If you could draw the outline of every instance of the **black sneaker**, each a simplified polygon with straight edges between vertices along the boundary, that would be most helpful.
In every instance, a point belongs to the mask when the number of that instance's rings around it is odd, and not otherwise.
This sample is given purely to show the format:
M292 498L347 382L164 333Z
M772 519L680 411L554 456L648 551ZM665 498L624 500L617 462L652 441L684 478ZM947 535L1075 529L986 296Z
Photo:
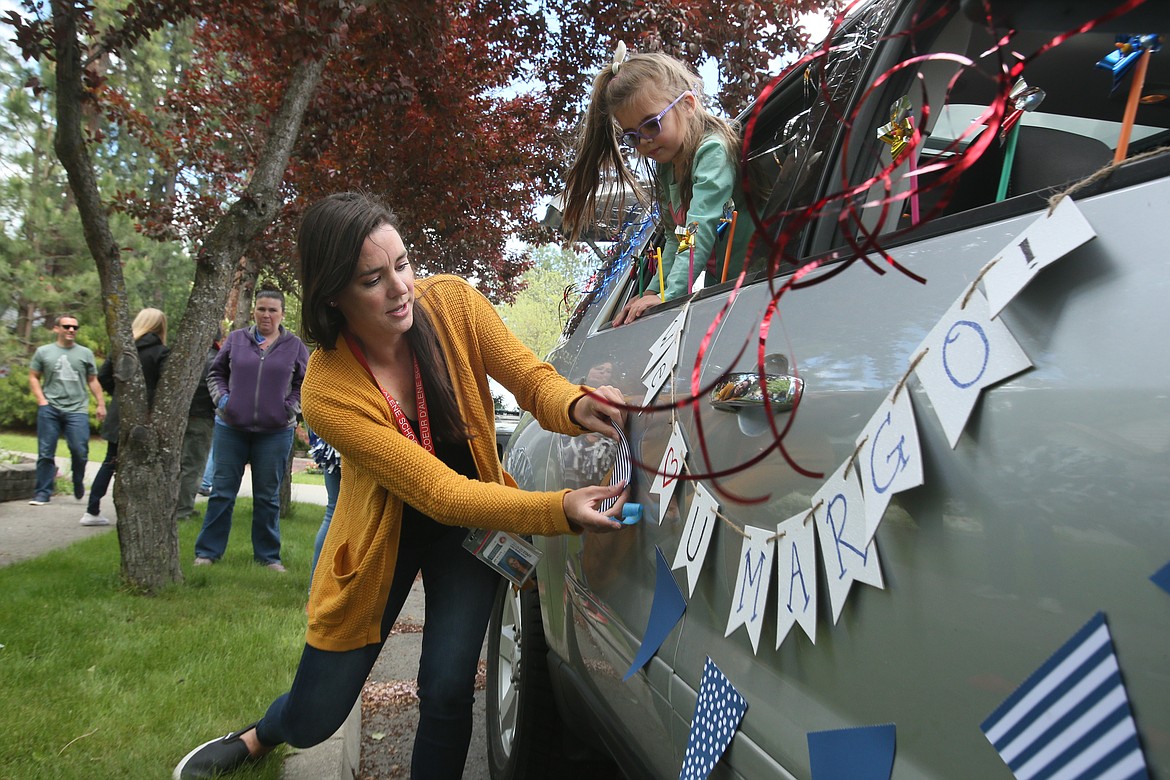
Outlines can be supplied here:
M234 771L245 764L253 760L246 745L239 736L253 728L257 724L252 724L240 730L207 742L197 747L185 756L174 769L173 780L189 780L215 778Z

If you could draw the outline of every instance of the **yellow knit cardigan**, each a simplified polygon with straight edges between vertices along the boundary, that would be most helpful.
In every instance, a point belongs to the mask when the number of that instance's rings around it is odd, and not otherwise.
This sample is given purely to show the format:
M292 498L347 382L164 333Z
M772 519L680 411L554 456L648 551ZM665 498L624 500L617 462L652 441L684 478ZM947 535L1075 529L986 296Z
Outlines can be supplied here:
M317 349L310 358L301 395L304 416L313 430L341 454L343 484L314 576L308 608L307 644L322 650L345 651L380 641L380 622L394 574L404 501L441 523L543 535L570 533L562 503L563 492L531 492L518 489L513 479L503 471L496 451L493 403L487 379L489 374L514 394L521 407L531 412L544 429L572 435L584 432L569 416L570 405L585 392L542 362L509 331L485 297L457 276L436 276L416 283L416 304L425 307L439 333L480 480L468 480L401 434L381 393L341 338L333 350Z

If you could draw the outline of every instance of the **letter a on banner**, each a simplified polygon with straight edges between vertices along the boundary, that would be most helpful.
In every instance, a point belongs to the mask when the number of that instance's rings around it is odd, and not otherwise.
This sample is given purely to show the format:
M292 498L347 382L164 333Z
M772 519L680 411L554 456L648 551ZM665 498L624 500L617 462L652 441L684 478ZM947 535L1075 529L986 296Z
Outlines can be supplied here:
M694 495L691 500L688 516L671 569L686 568L688 591L688 598L692 596L702 565L707 553L717 519L715 514L719 504L701 483L696 483Z
M778 599L776 649L780 647L794 625L798 623L814 645L816 640L817 584L814 529L812 512L806 512L781 522L777 527L776 555L777 565Z
M924 480L921 454L915 418L909 390L903 386L894 402L894 392L888 396L859 436L858 442L863 442L857 458L857 465L860 472L865 508L866 542L873 538L891 498L896 493L922 485Z
M884 588L875 540L865 540L865 515L862 494L857 476L847 460L826 482L812 500L833 616L833 623L837 623L853 581L860 581L878 588Z
M974 291L964 307L962 295L937 324L915 353L928 350L915 370L928 396L950 444L954 448L983 389L1030 367L1032 363L1003 322L990 319L987 300L980 292Z
M769 585L772 573L774 548L771 539L772 533L769 529L747 526L739 560L739 570L732 596L732 602L725 636L729 636L740 625L746 626L752 644L753 652L757 651L765 612Z

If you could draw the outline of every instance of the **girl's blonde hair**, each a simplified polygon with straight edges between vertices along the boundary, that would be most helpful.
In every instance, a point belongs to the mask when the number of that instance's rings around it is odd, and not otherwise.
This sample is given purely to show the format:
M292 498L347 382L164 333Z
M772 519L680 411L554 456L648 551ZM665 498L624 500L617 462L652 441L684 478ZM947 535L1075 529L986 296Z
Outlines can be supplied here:
M714 133L722 139L728 151L728 165L738 165L741 143L736 127L728 121L709 112L703 104L703 86L701 78L685 63L662 53L633 53L620 65L616 74L609 64L595 76L589 105L578 136L575 158L567 173L563 225L569 240L576 240L595 218L598 206L598 195L605 180L611 178L616 186L610 188L603 205L608 208L617 194L629 189L644 203L649 201L637 178L626 166L620 147L620 130L615 126L614 113L635 99L645 98L667 104L688 90L695 95L695 111L691 116L680 152L673 160L675 179L684 195L684 208L689 205L691 186L691 165L695 152L706 134ZM653 178L654 169L647 161L647 166Z
M135 341L149 333L155 333L163 344L166 344L167 332L167 318L164 312L155 308L143 308L136 316L132 324L132 334Z

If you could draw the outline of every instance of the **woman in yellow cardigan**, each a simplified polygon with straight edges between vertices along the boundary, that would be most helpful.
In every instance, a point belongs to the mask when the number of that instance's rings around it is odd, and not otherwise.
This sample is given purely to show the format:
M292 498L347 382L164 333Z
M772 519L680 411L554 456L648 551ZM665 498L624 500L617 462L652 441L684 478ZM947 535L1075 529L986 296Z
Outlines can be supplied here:
M291 690L274 701L261 721L193 749L175 768L175 780L218 776L248 763L284 741L299 748L318 744L336 731L353 706L419 570L425 583L426 614L418 680L420 716L412 760L412 779L461 777L471 733L474 675L499 576L461 547L469 526L543 535L617 530L620 503L603 515L597 505L621 492L622 486L547 492L521 491L502 469L497 455L489 374L506 387L546 429L572 435L593 431L612 436L612 425L623 423L621 391L609 386L590 391L565 380L517 341L482 295L456 276L438 276L417 282L392 211L365 194L343 193L321 200L305 213L298 241L303 289L303 336L319 346L310 359L301 394L306 422L342 454L342 488L311 586L306 643Z

